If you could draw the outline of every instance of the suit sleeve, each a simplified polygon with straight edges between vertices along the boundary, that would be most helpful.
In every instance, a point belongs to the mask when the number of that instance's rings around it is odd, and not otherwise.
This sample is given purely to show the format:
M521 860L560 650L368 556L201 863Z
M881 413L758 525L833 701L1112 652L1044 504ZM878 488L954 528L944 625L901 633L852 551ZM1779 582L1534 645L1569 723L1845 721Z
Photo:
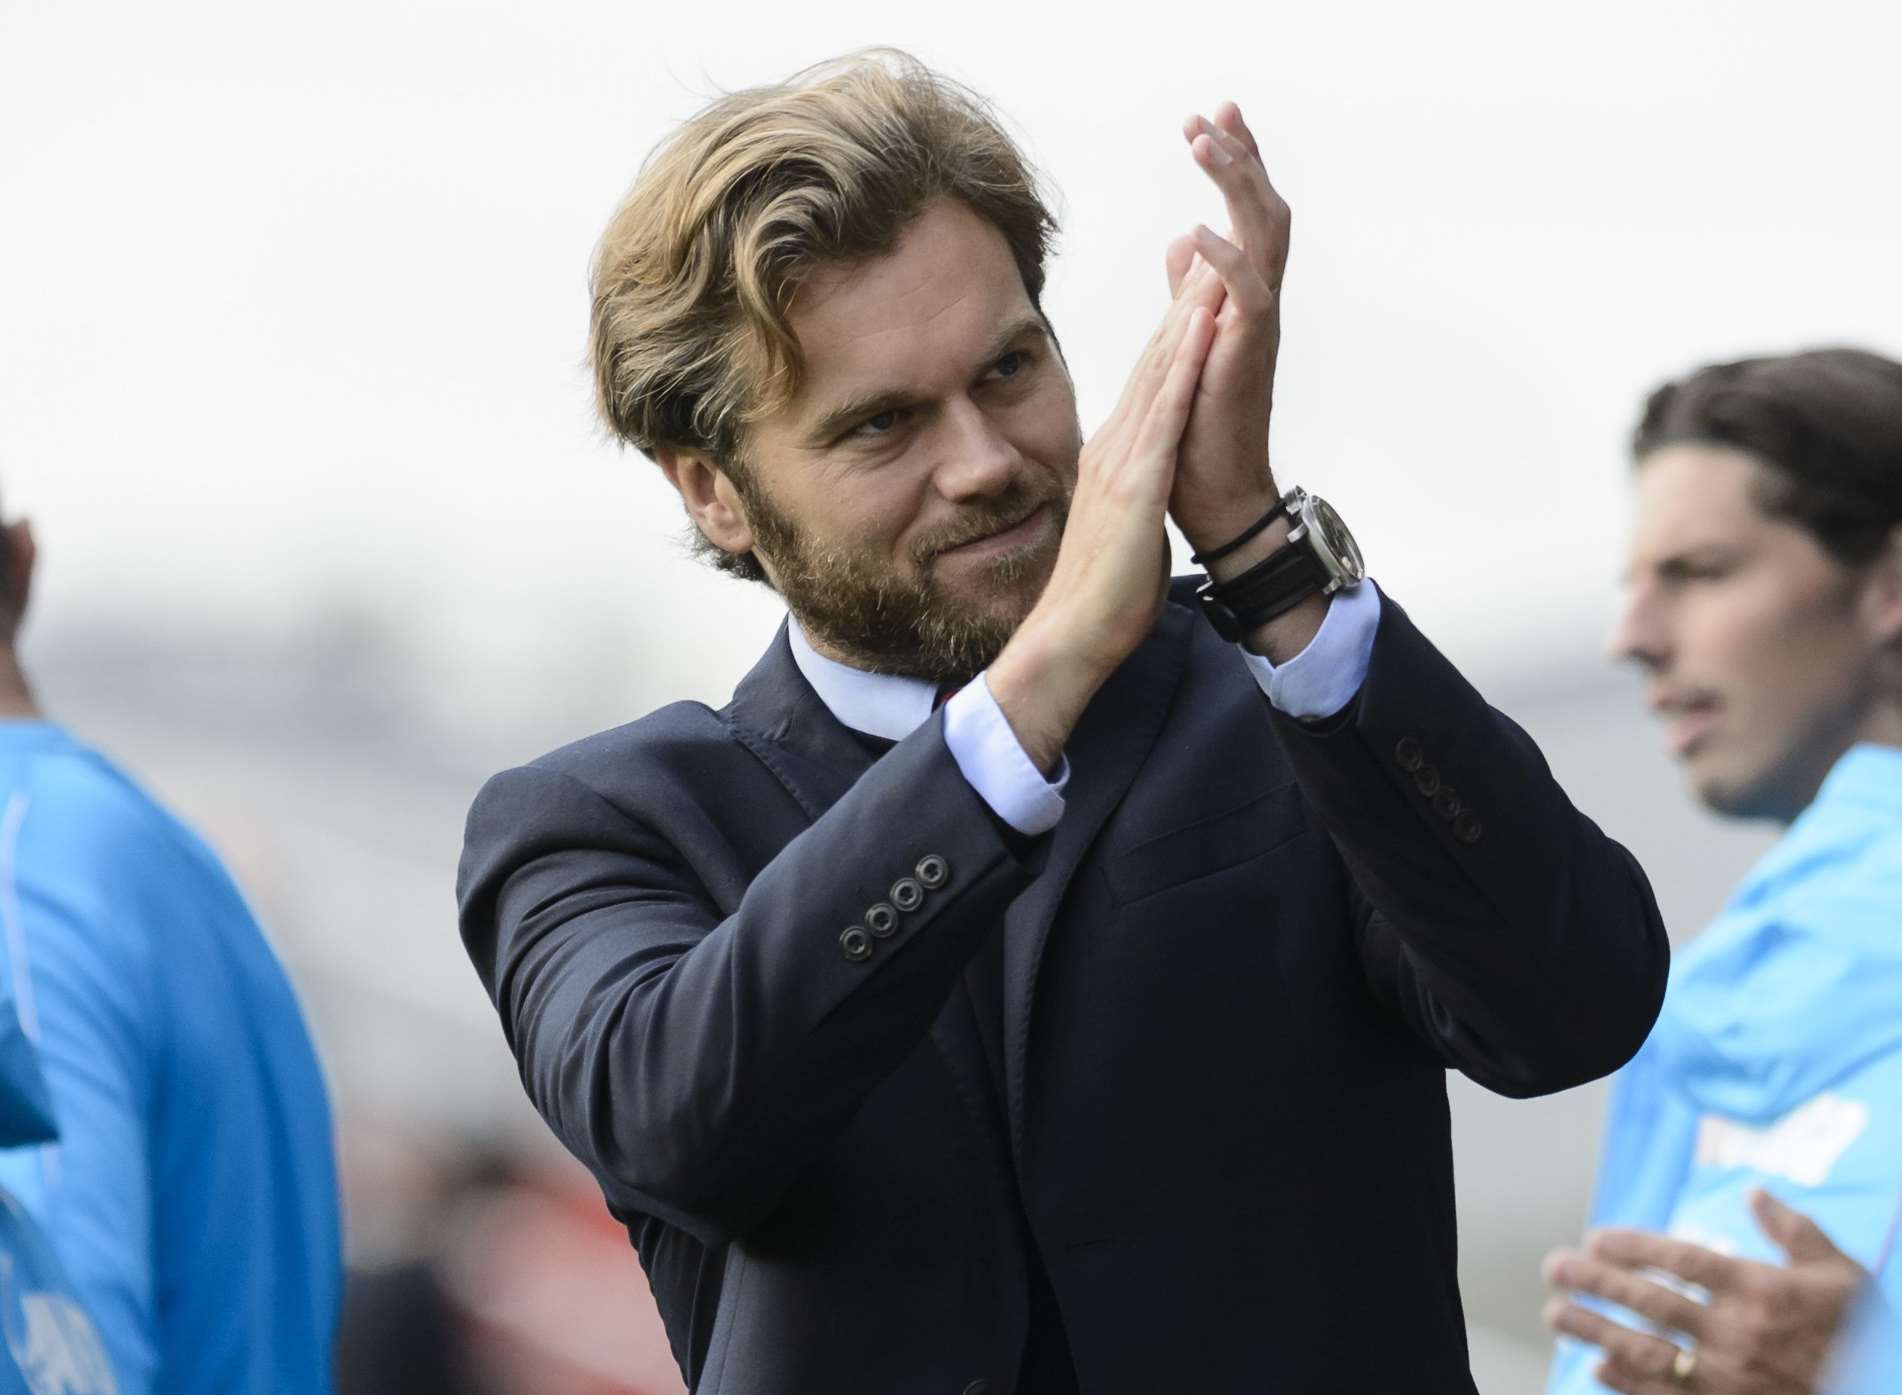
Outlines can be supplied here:
M1614 1071L1638 1050L1662 1005L1669 945L1648 881L1632 856L1569 803L1528 735L1483 700L1386 597L1367 677L1356 700L1333 720L1314 727L1277 713L1273 718L1308 800L1326 825L1358 888L1355 921L1370 986L1447 1063L1501 1094L1525 1097L1563 1089Z
M695 875L681 848L720 836L693 799L664 800L666 816L630 813L569 773L537 765L493 778L471 808L459 885L463 938L496 1003L532 1101L573 1153L640 1207L712 1244L753 1227L927 1032L965 964L1032 876L1024 842L994 818L961 775L934 721L885 756L724 906ZM899 910L889 936L841 942L879 901ZM892 891L906 877L923 892L914 908Z

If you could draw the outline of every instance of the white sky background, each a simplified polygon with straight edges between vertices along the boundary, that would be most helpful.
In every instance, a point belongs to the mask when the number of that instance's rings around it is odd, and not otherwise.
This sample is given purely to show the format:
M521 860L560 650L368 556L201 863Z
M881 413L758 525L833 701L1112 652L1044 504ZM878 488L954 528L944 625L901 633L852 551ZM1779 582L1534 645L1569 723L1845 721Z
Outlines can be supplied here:
M1896 5L1263 4L1080 8L1013 5L520 3L116 4L0 0L0 498L35 517L44 555L39 628L116 612L165 626L276 629L298 615L339 608L386 617L446 682L535 673L542 657L579 642L624 645L651 696L723 697L774 623L772 598L698 569L675 546L680 514L652 465L600 438L583 369L586 267L594 239L649 146L717 87L743 86L870 42L902 45L996 99L1062 192L1065 234L1047 300L1078 380L1086 429L1103 416L1163 304L1162 247L1182 229L1222 214L1177 134L1183 114L1233 96L1253 122L1296 217L1274 445L1280 477L1331 496L1361 536L1376 576L1462 658L1504 666L1554 644L1596 643L1614 602L1625 515L1623 443L1642 393L1662 376L1714 356L1840 340L1902 351L1902 203L1895 70L1902 30Z

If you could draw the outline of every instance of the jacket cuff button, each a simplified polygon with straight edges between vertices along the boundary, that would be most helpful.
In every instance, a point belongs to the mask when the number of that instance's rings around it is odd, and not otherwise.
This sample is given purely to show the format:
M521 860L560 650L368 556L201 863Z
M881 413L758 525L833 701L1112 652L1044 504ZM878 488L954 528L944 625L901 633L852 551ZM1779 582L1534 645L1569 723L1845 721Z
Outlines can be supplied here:
M915 878L926 889L933 890L943 886L948 879L949 871L948 864L942 856L935 854L929 854L919 860L915 869Z
M906 877L894 883L889 894L890 903L900 912L908 913L917 909L924 901L924 890L919 881Z
M1421 742L1412 736L1404 736L1397 742L1394 751L1394 757L1397 765L1405 772L1411 773L1419 769L1424 760L1424 752Z
M1483 835L1483 826L1479 818L1469 810L1460 813L1454 821L1452 830L1455 838L1463 844L1470 845L1477 843Z
M847 961L860 962L870 958L873 951L873 945L871 937L863 927L855 925L844 930L839 937L839 946Z
M880 939L888 938L895 932L898 922L898 914L892 905L886 902L877 902L867 909L862 918L865 925L873 937Z

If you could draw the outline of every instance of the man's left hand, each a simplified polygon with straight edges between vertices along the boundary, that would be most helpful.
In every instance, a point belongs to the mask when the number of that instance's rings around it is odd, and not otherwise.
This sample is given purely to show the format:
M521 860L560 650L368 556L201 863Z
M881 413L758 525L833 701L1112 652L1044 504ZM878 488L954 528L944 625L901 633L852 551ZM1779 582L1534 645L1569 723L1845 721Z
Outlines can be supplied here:
M1642 1231L1609 1228L1590 1237L1583 1253L1563 1248L1548 1255L1542 1271L1553 1285L1599 1296L1688 1339L1694 1356L1688 1380L1673 1372L1682 1345L1648 1332L1637 1331L1562 1297L1548 1303L1543 1318L1553 1330L1601 1348L1605 1359L1595 1373L1600 1383L1628 1395L1681 1395L1688 1389L1704 1395L1814 1395L1837 1338L1868 1281L1866 1270L1840 1251L1810 1219L1760 1191L1751 1198L1757 1221L1789 1258L1785 1268L1723 1256L1699 1246ZM1703 1302L1658 1281L1656 1274L1706 1291Z
M1212 120L1191 116L1183 129L1194 157L1223 194L1233 229L1227 239L1202 226L1171 245L1166 265L1173 296L1198 256L1218 273L1215 340L1205 363L1179 458L1169 510L1193 548L1203 552L1226 544L1262 516L1278 497L1269 461L1268 434L1280 333L1280 294L1289 249L1290 210L1271 183L1251 132L1234 103L1223 103Z

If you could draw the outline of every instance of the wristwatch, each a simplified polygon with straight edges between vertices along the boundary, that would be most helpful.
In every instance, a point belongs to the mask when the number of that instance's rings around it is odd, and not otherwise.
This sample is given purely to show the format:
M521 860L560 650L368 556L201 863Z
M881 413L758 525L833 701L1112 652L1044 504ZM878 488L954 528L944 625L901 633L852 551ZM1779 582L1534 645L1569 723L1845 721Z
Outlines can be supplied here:
M1229 642L1238 642L1255 629L1315 594L1328 595L1359 582L1366 573L1360 550L1339 514L1324 500L1295 487L1282 500L1294 526L1282 546L1257 565L1223 583L1209 581L1196 593L1203 612L1216 632Z

